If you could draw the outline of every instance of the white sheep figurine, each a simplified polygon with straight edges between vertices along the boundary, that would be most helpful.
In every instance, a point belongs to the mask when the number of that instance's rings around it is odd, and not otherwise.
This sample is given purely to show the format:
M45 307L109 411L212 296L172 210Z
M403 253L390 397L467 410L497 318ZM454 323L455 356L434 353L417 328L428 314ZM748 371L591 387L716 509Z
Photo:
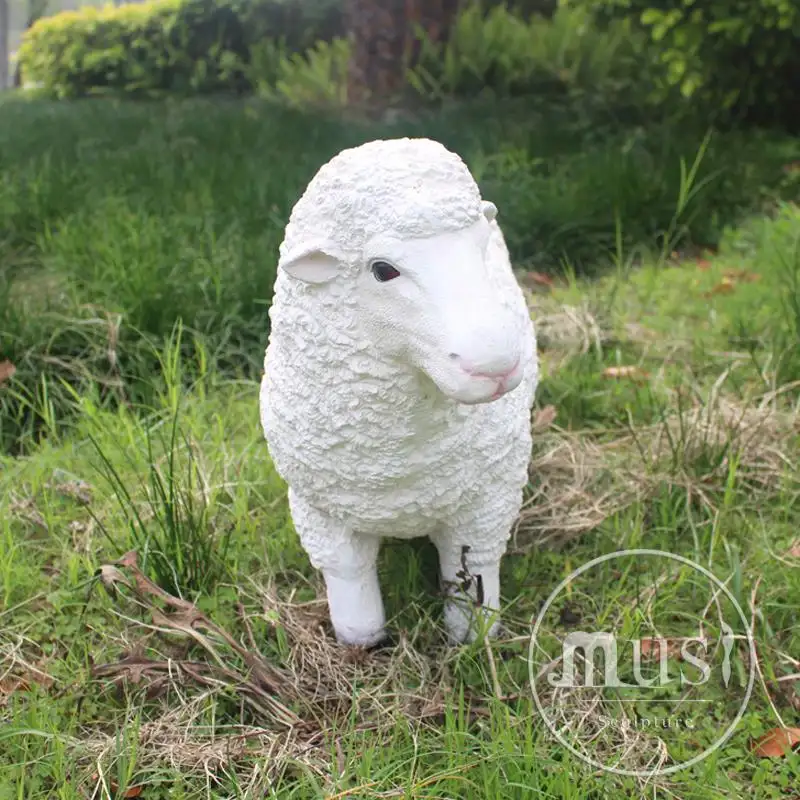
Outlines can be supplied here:
M530 412L537 381L536 339L530 314L512 268L493 204L482 200L478 186L461 158L433 140L405 138L373 141L339 153L319 170L291 212L280 253L260 397L261 423L276 470L288 485L291 516L305 551L324 577L332 625L339 642L369 647L385 639L385 615L376 566L381 537L430 537L438 551L446 599L445 624L452 642L472 641L480 630L496 635L500 602L499 565L521 504L531 451Z

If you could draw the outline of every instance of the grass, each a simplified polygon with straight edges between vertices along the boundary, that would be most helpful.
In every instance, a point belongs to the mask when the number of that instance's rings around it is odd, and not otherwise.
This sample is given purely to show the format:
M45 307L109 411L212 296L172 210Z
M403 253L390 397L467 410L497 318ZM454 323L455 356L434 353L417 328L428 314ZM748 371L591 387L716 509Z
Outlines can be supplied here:
M149 404L159 392L151 383L159 370L158 357L179 313L185 327L183 352L193 374L214 365L228 378L258 375L278 247L291 206L318 166L342 148L374 137L405 134L434 136L462 153L491 199L501 208L509 245L519 265L589 274L606 265L619 245L669 250L685 241L715 244L724 226L779 196L796 197L799 183L782 168L800 155L796 140L775 135L707 134L665 124L625 126L607 109L521 101L469 107L382 124L309 114L258 101L179 101L161 104L84 101L64 104L21 98L4 101L0 141L0 249L0 353L17 366L17 385L1 398L0 449L22 453L40 434L64 431L72 405L71 390L97 392L99 402ZM686 177L694 167L692 189L687 192Z
M798 754L763 760L751 752L751 741L778 725L800 725L800 559L798 555L800 408L800 212L791 200L797 175L781 168L797 156L797 142L771 135L715 134L703 152L704 132L582 125L577 111L553 110L549 128L535 107L492 118L474 109L381 125L307 116L262 103L188 102L170 106L89 101L63 105L23 100L4 101L0 137L0 175L0 360L12 360L18 372L0 385L3 454L0 467L0 798L399 798L791 797L800 777ZM293 532L282 483L270 465L258 425L257 386L277 247L291 202L319 164L348 143L400 132L426 132L461 150L501 212L539 331L543 374L534 422L535 444L528 497L503 568L508 636L490 646L446 647L434 554L427 542L387 542L379 564L395 646L368 654L341 649L331 639L321 587ZM648 783L591 770L553 741L536 711L526 680L530 622L553 587L576 566L626 546L662 549L692 558L722 578L753 622L760 674L743 720L727 746L692 769ZM570 606L585 617L597 603L621 625L633 626L637 595L632 581L597 574ZM708 684L712 712L697 720L696 740L713 739L732 702L722 686ZM691 612L677 580L666 584L660 602ZM553 266L552 285L526 270ZM648 753L655 737L636 738L638 753Z

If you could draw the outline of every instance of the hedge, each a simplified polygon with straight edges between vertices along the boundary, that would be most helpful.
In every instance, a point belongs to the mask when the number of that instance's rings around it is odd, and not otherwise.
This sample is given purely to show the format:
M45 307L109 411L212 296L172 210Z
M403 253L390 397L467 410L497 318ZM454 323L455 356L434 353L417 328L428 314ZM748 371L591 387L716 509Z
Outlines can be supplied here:
M153 0L125 6L88 7L39 20L26 34L19 54L24 80L41 84L45 90L59 96L72 97L105 90L133 93L199 93L219 91L249 91L281 95L296 105L312 101L333 106L344 102L348 54L341 0ZM411 90L429 100L485 94L500 95L559 93L573 86L596 90L617 82L629 87L632 75L639 74L636 42L622 29L598 33L586 25L587 13L556 8L556 0L465 0L447 45L424 43L417 66L408 74Z
M23 80L38 83L58 96L73 96L104 89L138 92L211 92L221 90L244 90L251 87L247 74L252 44L270 37L279 41L288 52L303 51L319 39L332 39L341 29L339 0L215 0L151 0L143 3L98 8L90 6L40 19L25 34L18 54Z
M649 35L660 66L660 81L665 98L672 89L695 106L717 111L717 117L763 124L782 124L800 129L800 2L796 0L561 0L565 5L589 10L598 22L624 19Z

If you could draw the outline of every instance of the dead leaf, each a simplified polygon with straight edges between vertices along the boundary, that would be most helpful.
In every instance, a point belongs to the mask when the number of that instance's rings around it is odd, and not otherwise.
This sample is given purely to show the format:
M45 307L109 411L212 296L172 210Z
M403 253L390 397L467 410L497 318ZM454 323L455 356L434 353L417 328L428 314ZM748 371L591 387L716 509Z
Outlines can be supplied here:
M631 365L625 366L608 367L602 371L602 376L605 378L622 379L639 380L645 380L649 378L649 373L636 366Z
M116 797L128 799L129 798L136 798L141 796L144 788L142 785L131 786L121 794L119 794L119 785L113 781L109 781L109 787L114 796ZM91 779L96 783L100 781L100 777L98 773L93 773Z
M553 278L547 274L535 271L527 271L521 274L521 279L524 284L531 286L539 286L548 288L552 288L555 283Z
M712 265L708 259L699 259L696 261L696 265L699 270L706 271L710 270Z
M662 645L666 647L666 653L667 657L680 657L682 645L686 640L682 638L663 638L652 637L640 639L641 656L647 660L660 658Z
M738 282L753 283L761 280L761 274L750 272L743 269L728 269L723 272L724 279L727 279L733 283Z
M557 417L557 411L554 405L548 405L543 408L536 411L534 416L533 425L533 429L536 431L541 431L545 430L551 426Z
M14 514L45 531L49 530L46 520L42 514L38 511L32 498L22 500L14 500L10 505L9 510Z
M6 677L0 680L0 697L10 695L18 691L28 691L30 688L30 684L23 678Z
M34 685L38 685L46 689L48 689L53 686L54 681L52 677L37 666L26 664L23 675L6 674L3 678L0 678L0 707L4 706L8 703L8 699L13 693L31 691Z
M84 481L69 481L58 484L52 487L57 493L64 495L73 499L81 505L89 505L92 499L91 486Z
M788 174L800 172L800 161L793 161L783 166L783 171Z
M124 585L126 587L131 588L123 572L113 565L105 564L98 569L95 574L100 577L101 581L106 588L115 592L117 583Z
M794 558L800 558L800 539L796 539L792 544L786 554L787 555Z
M11 379L14 375L16 371L16 367L10 360L0 361L0 384Z
M211 656L219 670L229 683L235 683L260 714L271 714L283 725L289 727L299 724L301 719L277 698L281 695L290 699L294 698L294 688L289 685L281 671L273 667L257 652L248 651L237 639L202 613L193 603L171 595L147 578L138 567L138 558L135 551L130 551L113 564L102 566L96 574L116 599L119 584L132 593L137 604L147 609L154 625L161 629L181 633L192 638ZM237 668L225 666L221 652L225 645L236 653L247 668L247 677L239 673ZM196 680L195 668L185 663L181 666L185 673ZM157 601L169 607L171 611L167 613L159 608Z
M732 293L736 287L735 281L729 277L723 277L721 281L708 292L704 293L704 297L711 297L715 295Z
M800 728L792 727L787 727L783 728L775 728L771 730L752 743L751 748L756 756L770 758L778 758L784 756L800 742Z

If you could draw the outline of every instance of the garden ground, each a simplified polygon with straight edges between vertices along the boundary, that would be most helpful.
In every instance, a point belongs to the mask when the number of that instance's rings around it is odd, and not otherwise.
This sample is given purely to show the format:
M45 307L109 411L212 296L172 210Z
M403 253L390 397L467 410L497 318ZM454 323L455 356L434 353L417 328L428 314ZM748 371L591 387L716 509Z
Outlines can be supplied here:
M0 798L547 797L788 798L800 784L800 755L759 758L752 743L777 726L800 726L800 472L800 209L796 206L800 144L789 138L626 125L600 111L523 107L465 109L379 124L312 116L253 101L200 101L142 104L97 100L61 104L17 98L0 108L0 522ZM448 649L443 638L434 552L425 542L386 544L380 564L394 646L369 653L339 647L330 637L321 587L291 528L283 485L271 467L258 425L257 390L278 243L291 205L316 168L342 147L378 136L410 133L437 137L462 153L499 211L538 328L543 373L534 416L535 442L528 498L504 564L507 636L496 643ZM735 734L723 748L687 771L648 781L593 771L553 741L538 715L528 685L526 656L531 621L558 581L588 559L626 547L663 549L689 557L721 577L753 623L759 668L752 699ZM621 617L635 603L634 587L621 580L584 586L572 608L598 598ZM712 740L732 707L723 687L708 685L715 708L681 748ZM636 740L638 758L655 739Z

